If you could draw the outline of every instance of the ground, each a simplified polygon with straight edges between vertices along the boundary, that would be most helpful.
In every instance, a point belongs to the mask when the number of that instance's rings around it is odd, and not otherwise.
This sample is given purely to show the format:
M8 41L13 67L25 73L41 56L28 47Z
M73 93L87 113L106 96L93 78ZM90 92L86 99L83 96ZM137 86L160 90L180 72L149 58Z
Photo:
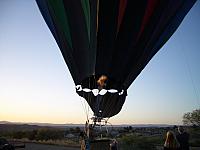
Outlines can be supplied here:
M68 147L61 146L49 145L38 144L30 143L26 143L26 147L18 150L80 150L80 148Z

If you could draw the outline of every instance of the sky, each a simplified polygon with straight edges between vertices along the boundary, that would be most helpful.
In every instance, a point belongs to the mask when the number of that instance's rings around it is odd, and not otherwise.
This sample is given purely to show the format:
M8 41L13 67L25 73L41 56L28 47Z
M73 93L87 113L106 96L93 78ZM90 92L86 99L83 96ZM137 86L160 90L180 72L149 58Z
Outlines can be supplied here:
M76 94L74 83L58 47L50 31L44 21L34 0L0 0L0 121L27 122L54 123L84 123L86 120L86 115L84 109L86 102ZM108 120L113 124L182 124L182 117L184 113L200 108L200 27L200 1L197 1L175 33L154 57L128 89L128 95L121 112Z

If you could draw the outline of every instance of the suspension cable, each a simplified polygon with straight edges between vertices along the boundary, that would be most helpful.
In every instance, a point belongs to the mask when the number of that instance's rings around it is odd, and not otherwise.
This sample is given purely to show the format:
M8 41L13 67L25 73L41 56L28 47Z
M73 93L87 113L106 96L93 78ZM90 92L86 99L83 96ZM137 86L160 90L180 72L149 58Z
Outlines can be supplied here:
M181 51L182 49L182 56L185 63L185 67L187 71L186 71L189 77L188 77L191 82L192 87L196 98L195 98L198 105L199 107L200 105L200 97L196 86L195 85L195 84L192 74L191 68L189 64L188 57L187 57L185 49L182 44L179 44L180 48ZM177 32L177 34L179 34L180 43L183 43L184 42L182 38L184 36L181 36L181 32Z

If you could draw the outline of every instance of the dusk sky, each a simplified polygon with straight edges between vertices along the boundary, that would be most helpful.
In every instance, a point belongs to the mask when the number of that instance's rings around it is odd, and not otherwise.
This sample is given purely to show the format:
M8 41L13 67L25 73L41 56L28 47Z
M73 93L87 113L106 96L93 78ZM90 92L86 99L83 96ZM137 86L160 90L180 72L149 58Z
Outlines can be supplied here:
M84 111L84 106L86 102L76 94L74 83L59 49L38 8L34 0L0 0L0 121L29 122L56 123L84 123L86 120L86 115ZM184 113L200 108L200 1L197 1L177 30L169 40L154 57L128 89L128 95L125 103L120 113L110 119L112 124L182 124L182 117ZM92 111L89 115L92 116Z

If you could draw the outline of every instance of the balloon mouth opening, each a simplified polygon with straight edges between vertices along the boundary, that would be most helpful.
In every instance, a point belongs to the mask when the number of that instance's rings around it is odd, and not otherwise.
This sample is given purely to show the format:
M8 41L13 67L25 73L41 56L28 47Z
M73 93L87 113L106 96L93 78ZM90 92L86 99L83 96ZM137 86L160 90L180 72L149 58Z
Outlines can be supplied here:
M108 77L109 76L103 75L93 75L89 77L88 77L81 82L81 83L75 86L77 94L78 93L83 92L88 93L92 92L94 96L102 95L100 96L102 96L106 94L107 93L122 95L123 95L126 90L122 88L122 85L120 83L113 79Z

